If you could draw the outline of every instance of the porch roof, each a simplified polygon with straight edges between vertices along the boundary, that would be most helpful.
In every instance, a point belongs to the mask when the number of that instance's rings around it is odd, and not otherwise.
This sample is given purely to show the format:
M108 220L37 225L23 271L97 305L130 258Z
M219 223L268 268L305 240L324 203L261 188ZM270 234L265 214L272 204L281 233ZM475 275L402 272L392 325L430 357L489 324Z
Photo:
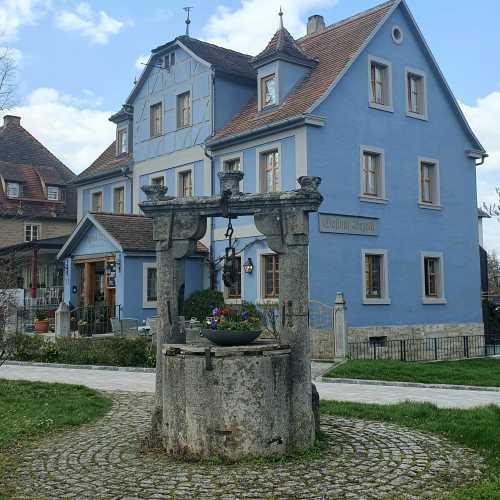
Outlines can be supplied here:
M156 241L153 240L153 219L142 215L104 213L90 213L85 216L74 231L58 255L58 259L69 256L83 238L90 227L94 226L106 236L120 251L127 252L139 252L154 253L156 250ZM203 243L197 242L196 253L207 253L208 249Z
M0 255L4 255L9 254L14 252L18 252L22 251L29 250L36 248L41 250L46 249L51 249L56 250L61 249L70 236L69 234L64 236L56 237L44 239L36 240L28 242L22 242L17 244L4 247L0 248Z

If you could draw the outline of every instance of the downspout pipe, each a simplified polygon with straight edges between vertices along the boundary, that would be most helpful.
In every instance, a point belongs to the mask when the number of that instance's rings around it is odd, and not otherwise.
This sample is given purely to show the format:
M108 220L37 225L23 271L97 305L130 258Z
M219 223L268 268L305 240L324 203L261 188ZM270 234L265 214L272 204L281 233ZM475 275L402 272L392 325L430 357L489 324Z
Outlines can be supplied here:
M480 161L475 163L476 168L477 167L483 165L485 161L489 156L487 153L483 153Z

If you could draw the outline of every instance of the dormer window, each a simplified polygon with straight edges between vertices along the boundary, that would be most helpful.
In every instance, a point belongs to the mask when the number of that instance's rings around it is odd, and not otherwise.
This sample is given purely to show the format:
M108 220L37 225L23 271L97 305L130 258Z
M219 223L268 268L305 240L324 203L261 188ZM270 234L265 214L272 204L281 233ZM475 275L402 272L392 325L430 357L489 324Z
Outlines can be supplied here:
M261 97L262 109L277 104L276 85L276 79L275 74L271 74L261 79Z
M47 199L53 201L59 201L60 197L60 188L57 186L47 186Z
M8 199L9 198L19 198L21 195L21 187L19 183L15 182L7 182L6 191Z
M121 155L122 154L127 153L128 148L127 145L127 130L125 129L121 129L117 131L117 155Z

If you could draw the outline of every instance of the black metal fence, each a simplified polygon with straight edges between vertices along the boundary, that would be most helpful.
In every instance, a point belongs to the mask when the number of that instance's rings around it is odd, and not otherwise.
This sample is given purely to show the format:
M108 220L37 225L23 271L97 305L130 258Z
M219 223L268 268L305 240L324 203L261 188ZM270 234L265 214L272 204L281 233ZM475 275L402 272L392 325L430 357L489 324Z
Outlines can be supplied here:
M78 332L79 336L87 336L103 334L112 332L112 319L120 319L121 309L119 305L114 306L108 305L98 305L94 306L81 306L76 308L71 311L71 322L70 327L73 332Z
M381 360L420 361L449 360L477 357L484 357L496 355L500 355L500 335L467 335L463 336L391 340L376 337L373 341L349 343L349 358L353 360Z

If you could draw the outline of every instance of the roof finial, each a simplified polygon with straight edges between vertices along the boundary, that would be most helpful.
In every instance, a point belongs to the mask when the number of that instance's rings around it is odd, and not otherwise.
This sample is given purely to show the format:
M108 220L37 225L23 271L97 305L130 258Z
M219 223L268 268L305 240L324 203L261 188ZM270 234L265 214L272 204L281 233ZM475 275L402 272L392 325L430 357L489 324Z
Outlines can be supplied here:
M280 4L279 16L280 18L280 29L283 29L284 25L283 27L283 12Z
M186 26L186 30L185 34L186 36L190 36L189 33L189 26L191 22L190 17L190 10L194 7L190 6L187 6L183 8L187 13L187 17L185 21Z

